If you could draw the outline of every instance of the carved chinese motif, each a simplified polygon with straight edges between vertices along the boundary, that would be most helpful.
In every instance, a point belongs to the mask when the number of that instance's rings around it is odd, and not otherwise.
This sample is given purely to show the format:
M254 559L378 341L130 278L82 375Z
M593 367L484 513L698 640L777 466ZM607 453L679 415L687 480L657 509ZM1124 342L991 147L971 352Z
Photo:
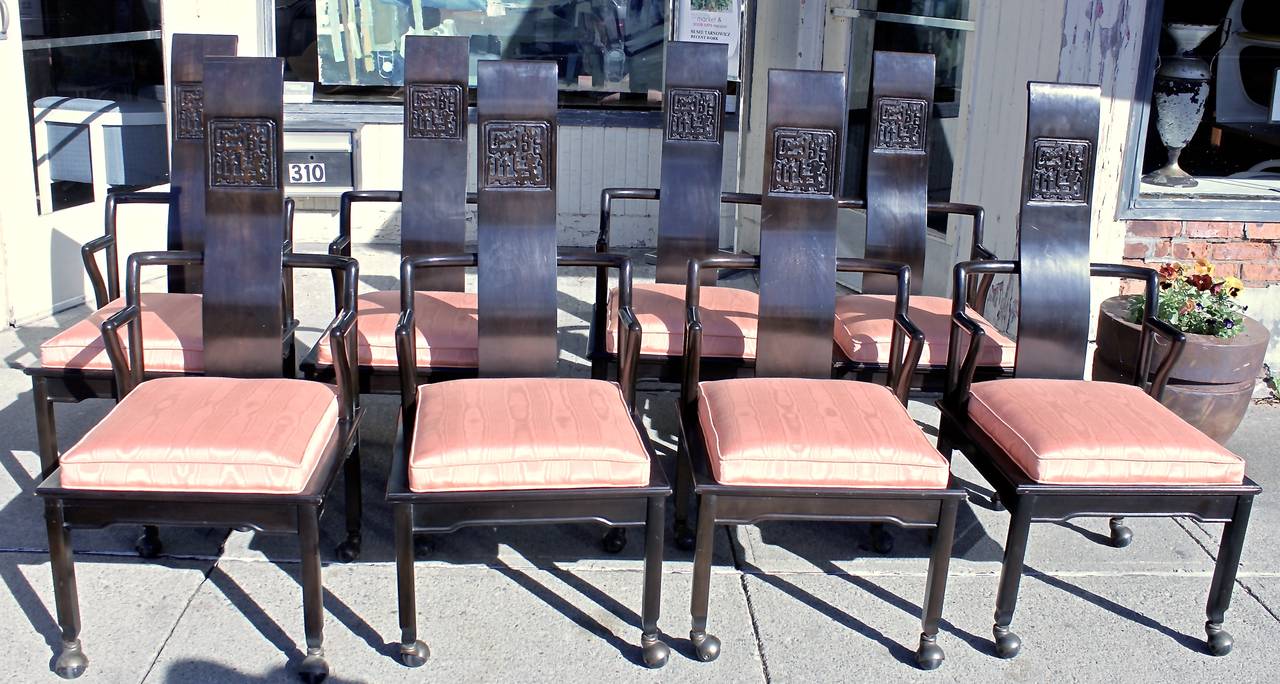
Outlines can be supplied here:
M774 130L774 146L773 167L768 189L771 194L790 194L833 195L833 189L835 144L836 138L834 131L827 129L815 129L780 127Z
M452 84L409 84L407 96L410 104L410 111L408 137L430 139L461 139L465 108L463 91L460 86Z
M666 140L709 142L718 142L720 137L721 114L720 93L714 89L671 88L668 94L666 133Z
M252 187L275 188L278 183L276 148L276 127L274 122L268 119L246 118L215 119L209 123L210 146L209 165L209 186L214 187Z
M884 97L879 99L878 122L875 139L875 149L882 150L925 152L927 102L919 99Z
M488 121L484 129L484 153L485 157L483 186L487 189L498 188L549 188L549 161L547 157L550 134L550 128L547 122L521 121Z
M177 139L200 140L204 138L203 105L203 86L198 83L183 83L175 86L177 105L176 128L175 135Z
M1034 141L1033 156L1033 168L1031 180L1031 201L1074 203L1085 202L1087 197L1090 163L1090 145L1089 141L1049 138L1039 138Z

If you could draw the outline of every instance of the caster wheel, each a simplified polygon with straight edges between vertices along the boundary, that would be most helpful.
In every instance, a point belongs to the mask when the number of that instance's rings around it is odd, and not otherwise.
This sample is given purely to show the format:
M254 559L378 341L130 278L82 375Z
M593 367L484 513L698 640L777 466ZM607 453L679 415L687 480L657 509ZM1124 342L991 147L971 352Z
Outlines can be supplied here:
M606 553L613 554L621 553L625 549L627 542L627 537L625 528L610 528L603 538L601 544L602 548Z
M1206 625L1208 651L1211 655L1220 657L1229 654L1233 648L1234 643L1233 638L1229 633L1219 627L1210 625Z
M420 640L408 645L401 644L400 659L405 666L415 668L423 666L427 661L430 655L429 649L425 643Z
M698 659L702 662L711 662L717 659L720 654L721 644L720 640L715 636L701 632L691 632L690 638L694 645Z
M54 665L54 672L63 679L76 679L86 671L88 664L88 660L84 653L78 640L72 644L64 643L62 649L57 658Z
M423 559L428 557L435 552L435 543L433 538L426 535L418 534L413 537L414 552L417 559Z
M694 531L685 523L679 522L675 524L674 533L674 542L677 548L683 551L690 552L694 551L696 546L696 536Z
M135 545L135 549L139 556L146 559L153 559L159 557L163 550L163 546L157 529L152 527L144 527L143 533L137 538Z
M871 529L871 541L873 550L877 553L882 555L886 555L892 552L894 548L894 538L892 534L886 530L880 525L873 525Z
M347 539L340 543L336 548L336 555L339 561L343 563L349 563L358 559L361 553L361 538L357 535L350 535Z
M1021 639L1015 634L1006 628L996 626L993 631L995 640L995 647L996 655L1003 659L1009 659L1013 658L1019 654L1022 644Z
M990 499L991 505L994 510L999 511L1004 511L1004 505L998 492L993 492Z
M329 667L321 651L307 655L300 664L299 669L300 678L308 684L317 684L324 681L329 676Z
M642 640L642 656L645 666L651 669L658 669L664 667L669 660L670 650L668 646L654 637L651 642L646 638Z
M1114 548L1123 548L1128 546L1132 543L1133 535L1132 530L1128 527L1113 520L1110 523L1111 536L1109 541Z
M936 637L930 637L922 635L920 640L920 644L916 653L916 663L921 670L930 671L939 668L942 664L945 658L944 651L936 644Z

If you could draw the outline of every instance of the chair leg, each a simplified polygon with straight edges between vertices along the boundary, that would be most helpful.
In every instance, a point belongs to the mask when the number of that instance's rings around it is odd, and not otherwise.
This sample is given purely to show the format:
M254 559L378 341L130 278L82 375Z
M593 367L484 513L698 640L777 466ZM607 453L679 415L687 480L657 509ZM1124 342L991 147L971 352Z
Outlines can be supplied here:
M38 446L41 469L41 479L48 476L58 466L60 455L58 451L56 432L56 426L53 402L49 399L46 379L38 376L32 376L32 384L35 414L37 427Z
M298 668L303 681L314 684L322 681L330 674L323 650L323 623L324 619L323 596L319 542L319 511L317 507L309 505L298 507L300 552L302 571L302 585L306 655Z
M719 656L721 644L720 640L706 631L709 602L710 577L714 540L716 497L712 495L702 495L700 504L693 572L691 611L692 622L690 638L696 650L698 658L703 662L711 662Z
M938 668L945 658L944 652L937 644L937 636L943 605L953 544L958 502L955 498L942 501L939 519L933 537L932 551L929 564L926 592L922 617L922 632L915 660L922 670L931 670Z
M677 446L677 476L674 491L675 506L674 515L674 539L676 547L683 551L689 551L694 550L696 541L694 531L688 524L689 516L690 502L692 498L693 482L692 467L689 454L685 445L681 444Z
M54 672L64 679L76 678L83 674L88 665L88 660L83 651L80 639L81 624L73 556L69 530L65 527L61 502L49 500L45 502L45 514L49 545L57 619L61 632L61 649L55 661Z
M648 499L645 533L645 552L644 585L642 609L642 638L643 660L647 667L656 669L664 666L668 661L670 650L666 644L661 641L658 623L660 617L663 546L665 519L665 497L655 496Z
M354 561L359 558L361 550L362 504L362 486L359 435L354 436L354 446L344 465L345 510L347 538L337 546L336 552L338 559L344 563Z
M1124 548L1131 544L1133 536L1132 530L1124 524L1124 517L1114 517L1109 520L1110 534L1110 542L1113 547L1118 548Z
M414 576L415 551L413 529L413 504L395 504L393 508L399 620L401 631L400 657L403 664L409 667L419 667L425 664L429 656L429 650L426 644L418 638L417 631L415 583Z
M993 628L996 652L999 657L1007 659L1015 657L1019 652L1022 644L1021 639L1009 629L1015 609L1035 500L1032 496L1023 496L1005 503L1012 506L1013 512L1005 548L996 602L995 621Z
M1225 527L1218 555L1206 610L1207 616L1206 628L1208 650L1213 656L1226 656L1233 649L1233 638L1222 627L1230 601L1240 559L1253 501L1253 496L1243 496L1238 498L1232 519Z

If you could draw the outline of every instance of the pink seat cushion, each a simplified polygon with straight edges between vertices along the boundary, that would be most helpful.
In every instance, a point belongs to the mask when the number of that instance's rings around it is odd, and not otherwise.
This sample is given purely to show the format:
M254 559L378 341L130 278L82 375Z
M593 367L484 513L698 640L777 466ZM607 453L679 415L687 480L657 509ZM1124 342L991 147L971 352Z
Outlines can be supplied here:
M240 379L213 377L178 377L144 381L61 458L61 482L68 488L103 490L289 494L303 491L334 436L339 414L335 391L330 385L294 379Z
M202 308L200 294L144 293L141 298L142 309L141 322L143 335L144 364L147 371L194 373L203 371ZM40 364L46 368L111 370L100 327L103 321L124 307L124 299L116 299L48 340L40 348ZM118 331L127 352L128 346L126 327Z
M755 357L758 322L759 297L756 293L732 287L705 286L700 288L699 311L703 332L701 352L703 356L751 359ZM680 284L657 283L641 283L633 286L633 309L642 330L641 355L682 356L684 352L685 304L686 285ZM618 313L617 288L610 293L605 347L609 353L616 353L618 346Z
M946 488L949 478L949 464L931 445L895 396L885 386L841 380L777 378L749 378L699 383L698 412L712 471L718 482L733 485L927 489Z
M837 298L835 340L845 357L855 362L873 364L888 364L892 336L894 329L893 320L895 297L891 295L846 295ZM952 300L944 297L910 296L908 317L925 334L925 342L919 363L923 366L946 366L951 324ZM980 347L978 365L992 367L1013 367L1016 348L1014 342L1001 333L977 312L969 308L968 313L984 330L987 336Z
M503 379L487 378L459 380L421 386L418 391L418 413L410 451L409 486L415 492L444 491L551 489L643 486L650 482L650 460L617 385L599 380L556 378Z
M1141 485L1241 484L1244 474L1245 462L1210 439L1134 385L1076 380L1008 379L973 384L967 414L1033 481L1051 484L1100 485Z
M416 362L419 368L473 368L478 366L478 328L477 297L475 293L435 291L420 291L415 294ZM400 315L400 293L396 291L381 291L361 295L357 301L358 361L360 366L393 367L398 366L395 331ZM333 365L332 352L327 342L319 346L317 361L319 365Z

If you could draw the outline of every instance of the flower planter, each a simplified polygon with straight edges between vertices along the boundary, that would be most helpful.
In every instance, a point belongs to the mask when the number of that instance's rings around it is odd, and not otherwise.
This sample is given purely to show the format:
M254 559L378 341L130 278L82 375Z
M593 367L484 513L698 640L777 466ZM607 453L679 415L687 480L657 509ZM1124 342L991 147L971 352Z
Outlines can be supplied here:
M1215 440L1223 444L1235 431L1248 408L1269 341L1269 333L1259 322L1246 316L1243 331L1230 339L1187 333L1187 343L1183 353L1173 369L1162 403ZM1141 327L1128 321L1129 302L1135 295L1110 297L1100 307L1093 380L1129 382L1135 370ZM1168 343L1158 336L1151 369L1152 374L1168 352Z

